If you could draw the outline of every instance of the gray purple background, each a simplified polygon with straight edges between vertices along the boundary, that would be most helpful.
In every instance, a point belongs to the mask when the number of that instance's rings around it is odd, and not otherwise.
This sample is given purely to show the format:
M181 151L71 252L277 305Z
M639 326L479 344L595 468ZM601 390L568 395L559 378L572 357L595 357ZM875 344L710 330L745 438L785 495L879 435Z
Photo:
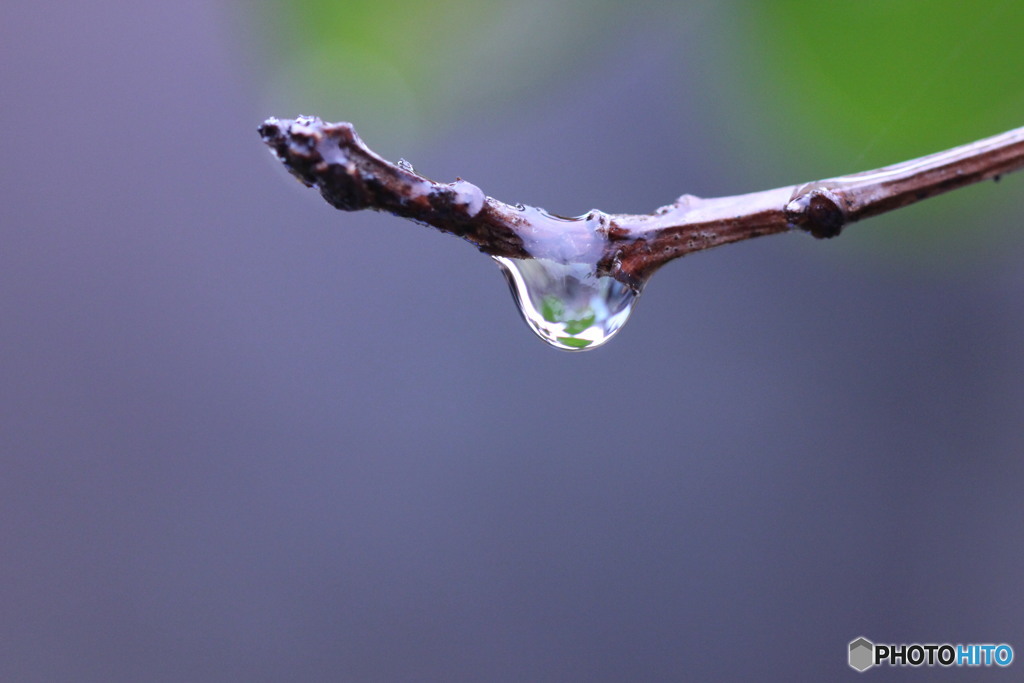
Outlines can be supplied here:
M864 159L830 167L815 162L818 141L795 153L785 121L723 71L721 42L733 36L744 5L635 11L594 49L503 97L500 88L459 108L395 124L376 99L319 103L276 68L274 5L204 1L52 3L5 0L0 7L0 124L4 133L0 186L0 681L833 680L857 675L845 662L847 643L861 634L876 642L1008 642L1024 657L1024 495L1024 268L1022 177L967 190L858 226L829 243L792 234L686 257L656 275L630 323L607 348L571 355L546 348L519 320L497 267L465 244L387 215L337 213L279 169L254 132L263 117L311 113L353 121L372 148L443 181L461 175L500 199L537 204L557 213L649 210L683 193L725 195L862 169ZM977 220L979 237L914 248L885 242L901 225L949 215ZM953 679L969 672L874 671L864 676ZM1012 680L1024 663L970 674ZM690 11L695 19L669 25L665 17Z

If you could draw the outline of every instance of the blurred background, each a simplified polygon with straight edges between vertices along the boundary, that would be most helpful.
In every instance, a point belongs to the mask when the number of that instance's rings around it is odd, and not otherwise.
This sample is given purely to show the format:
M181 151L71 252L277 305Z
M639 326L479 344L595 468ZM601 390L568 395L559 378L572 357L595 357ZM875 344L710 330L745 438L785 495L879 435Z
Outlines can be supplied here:
M783 235L689 256L656 274L630 323L607 347L577 355L549 349L519 319L497 266L465 243L387 215L339 213L290 178L261 144L255 129L265 117L307 114L353 122L371 148L443 182L462 176L503 201L535 204L560 214L649 211L685 192L706 196L740 193L858 171L947 148L1024 124L1024 4L1007 0L989 2L557 3L321 1L3 2L0 6L0 111L5 157L0 174L0 681L824 680L857 675L845 663L848 641L1010 643L1023 655L1024 310L1024 175L962 190L853 227L835 241ZM1007 680L1020 674L1020 664L970 674ZM874 679L957 673L872 670Z

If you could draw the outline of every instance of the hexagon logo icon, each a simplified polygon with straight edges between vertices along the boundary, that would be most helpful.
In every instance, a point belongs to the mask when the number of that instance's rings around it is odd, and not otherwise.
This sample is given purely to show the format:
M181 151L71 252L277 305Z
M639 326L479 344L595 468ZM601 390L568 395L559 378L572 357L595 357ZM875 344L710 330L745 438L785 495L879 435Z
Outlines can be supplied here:
M849 666L860 672L862 672L873 666L873 654L874 644L862 636L849 643Z

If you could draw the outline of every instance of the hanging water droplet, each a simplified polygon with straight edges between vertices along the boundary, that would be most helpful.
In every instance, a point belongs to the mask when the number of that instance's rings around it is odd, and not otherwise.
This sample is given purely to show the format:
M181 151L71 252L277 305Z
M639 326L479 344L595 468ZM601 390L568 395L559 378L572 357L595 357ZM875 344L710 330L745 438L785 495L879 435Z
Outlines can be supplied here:
M608 254L610 216L596 210L574 219L552 215L537 207L517 205L525 220L515 228L524 248L533 258L492 257L501 267L522 317L540 338L557 348L574 351L596 348L607 342L626 322L642 290L644 282L619 280L607 273L607 264L602 268L598 265Z
M579 263L563 264L546 259L519 259L493 257L502 267L523 318L542 339L555 347L573 351L595 348L608 341L626 322L639 296L640 292L609 276L598 276L591 265Z

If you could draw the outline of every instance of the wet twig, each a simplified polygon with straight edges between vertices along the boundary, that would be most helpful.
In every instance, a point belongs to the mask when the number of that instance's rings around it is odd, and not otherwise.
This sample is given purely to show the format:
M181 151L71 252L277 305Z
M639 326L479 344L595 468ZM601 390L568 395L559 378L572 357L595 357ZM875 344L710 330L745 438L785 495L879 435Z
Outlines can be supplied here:
M515 258L545 257L567 262L576 260L595 263L598 273L610 275L626 283L640 283L664 263L689 253L745 239L799 229L821 238L837 236L847 224L964 186L1024 168L1024 127L949 150L868 172L743 195L705 199L685 195L647 215L609 214L595 210L576 220L561 220L487 197L478 187L460 179L448 184L435 182L415 173L409 165L388 163L365 146L350 123L327 124L315 118L303 117L294 120L269 119L258 129L264 141L301 182L317 189L334 207L350 211L368 209L385 211L426 224L468 240L486 254Z

